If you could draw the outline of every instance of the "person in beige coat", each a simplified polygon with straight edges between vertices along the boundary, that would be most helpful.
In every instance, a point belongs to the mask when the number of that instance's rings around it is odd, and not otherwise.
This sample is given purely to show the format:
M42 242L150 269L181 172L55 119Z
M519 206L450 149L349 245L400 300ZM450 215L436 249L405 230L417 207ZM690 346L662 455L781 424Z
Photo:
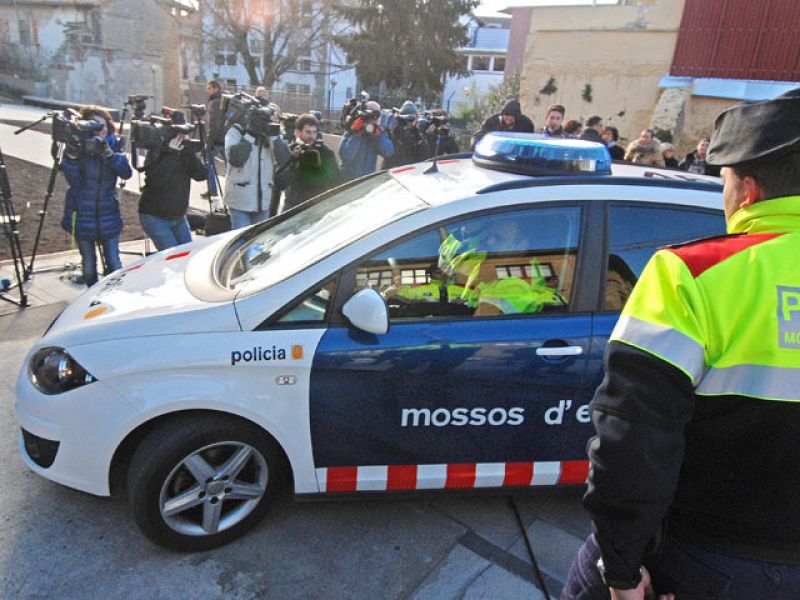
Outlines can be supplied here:
M655 138L653 130L647 129L642 132L639 139L632 142L628 147L624 160L634 163L652 166L664 167L665 163L660 148L660 142Z

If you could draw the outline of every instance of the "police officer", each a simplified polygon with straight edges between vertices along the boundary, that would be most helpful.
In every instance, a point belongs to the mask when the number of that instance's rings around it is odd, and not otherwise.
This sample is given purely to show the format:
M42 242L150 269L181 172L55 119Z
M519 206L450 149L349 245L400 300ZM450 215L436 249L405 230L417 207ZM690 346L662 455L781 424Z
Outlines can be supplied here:
M679 598L797 599L800 588L800 318L800 272L796 264L800 240L800 89L773 100L736 106L718 116L707 161L722 168L724 209L729 235L659 250L650 260L626 305L606 351L606 375L590 407L597 434L588 445L591 468L585 504L593 520L593 530L574 562L561 598L609 598L645 598L654 591Z

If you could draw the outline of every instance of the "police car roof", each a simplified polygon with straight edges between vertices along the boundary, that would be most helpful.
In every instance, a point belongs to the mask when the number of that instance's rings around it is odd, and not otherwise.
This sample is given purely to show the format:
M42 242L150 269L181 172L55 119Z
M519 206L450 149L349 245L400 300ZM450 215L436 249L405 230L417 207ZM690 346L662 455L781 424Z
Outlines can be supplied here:
M429 204L438 205L481 194L530 187L561 185L619 185L689 189L694 189L713 192L721 192L722 186L719 178L669 169L618 162L613 162L610 175L576 175L534 176L492 169L476 165L467 154L438 159L436 172L424 172L431 167L431 161L396 168L389 171L403 186Z

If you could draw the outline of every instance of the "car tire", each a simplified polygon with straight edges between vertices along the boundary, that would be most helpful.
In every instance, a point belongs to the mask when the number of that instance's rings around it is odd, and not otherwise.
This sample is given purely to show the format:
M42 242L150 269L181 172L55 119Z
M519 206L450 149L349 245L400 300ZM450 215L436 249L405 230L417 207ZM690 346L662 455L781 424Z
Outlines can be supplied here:
M230 542L244 534L261 520L274 499L286 485L288 470L284 456L276 442L262 430L244 420L212 414L181 417L157 426L144 437L132 456L127 476L128 501L137 525L152 542L169 549L188 552L207 550Z

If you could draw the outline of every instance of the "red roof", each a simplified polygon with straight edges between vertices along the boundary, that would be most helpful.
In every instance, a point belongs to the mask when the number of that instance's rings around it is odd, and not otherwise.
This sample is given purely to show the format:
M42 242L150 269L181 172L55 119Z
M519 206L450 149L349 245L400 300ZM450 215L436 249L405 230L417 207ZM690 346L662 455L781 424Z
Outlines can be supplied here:
M677 42L670 71L672 76L787 81L800 81L800 0L686 0Z

